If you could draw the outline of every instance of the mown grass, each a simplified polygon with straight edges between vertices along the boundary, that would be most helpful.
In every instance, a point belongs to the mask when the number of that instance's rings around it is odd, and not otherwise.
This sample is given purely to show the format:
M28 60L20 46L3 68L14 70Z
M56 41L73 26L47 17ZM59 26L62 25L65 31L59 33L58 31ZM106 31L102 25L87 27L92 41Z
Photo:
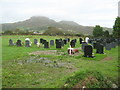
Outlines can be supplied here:
M77 55L68 55L67 53L67 49L69 46L69 44L65 45L64 48L60 49L57 49L59 53L60 52L64 52L64 54L60 55L53 54L51 55L40 55L40 57L45 57L49 59L54 61L56 60L60 60L64 63L65 62L69 63L73 66L71 69L67 68L57 68L47 67L45 66L41 63L26 63L22 65L18 64L17 61L22 60L24 60L32 56L28 55L28 53L35 51L44 50L56 50L55 46L48 49L44 49L41 45L41 48L37 48L36 45L32 45L32 47L26 47L8 46L8 41L10 38L14 40L12 41L18 41L16 40L20 38L23 42L24 41L26 37L29 37L33 43L34 38L40 39L41 38L47 39L48 41L51 40L55 40L56 38L60 38L60 37L46 36L23 36L19 35L17 36L2 36L2 57L3 65L2 63L3 68L2 72L3 72L2 82L2 86L5 88L5 87L10 88L8 87L13 87L32 88L61 88L66 81L66 77L67 78L74 73L81 71L85 71L88 70L93 71L97 71L101 73L102 75L106 77L113 82L113 83L118 84L118 60L118 47L114 48L113 49L109 51L105 51L106 54L96 54L94 49L94 52L95 58L87 58L83 57L82 58L83 54ZM103 59L107 57L112 57L111 60L105 60ZM80 48L81 46L78 42L75 48ZM71 38L75 38L77 37L73 37ZM62 37L62 38L66 38L64 37Z

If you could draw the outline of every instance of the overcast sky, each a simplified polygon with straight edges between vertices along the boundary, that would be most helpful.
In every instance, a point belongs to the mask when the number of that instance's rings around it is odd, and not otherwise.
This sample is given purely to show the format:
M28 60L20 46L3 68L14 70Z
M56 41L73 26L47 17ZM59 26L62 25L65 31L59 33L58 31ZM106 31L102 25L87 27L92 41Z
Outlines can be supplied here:
M65 20L74 21L81 25L87 26L91 26L100 25L103 27L113 27L113 26L115 19L118 15L118 1L120 1L120 0L0 0L1 11L0 9L0 15L2 15L2 22L0 19L0 23L9 23L26 20L32 16L45 16L50 18L51 19L55 19L53 20L58 21Z

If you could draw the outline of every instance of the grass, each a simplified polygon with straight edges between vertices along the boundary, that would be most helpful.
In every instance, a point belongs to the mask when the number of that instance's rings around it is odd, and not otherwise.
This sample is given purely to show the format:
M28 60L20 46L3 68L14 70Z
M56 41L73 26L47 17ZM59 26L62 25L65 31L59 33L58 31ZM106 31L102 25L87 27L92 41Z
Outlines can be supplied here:
M107 54L96 54L94 49L94 52L95 58L88 58L82 57L82 54L78 55L71 55L71 56L67 54L67 49L69 46L69 44L65 45L64 48L60 49L56 49L58 50L58 54L46 55L40 55L40 57L45 57L49 59L54 61L59 60L63 63L70 63L71 66L72 64L72 68L57 68L47 67L45 66L41 63L26 63L22 65L18 64L17 62L21 60L25 60L33 56L31 56L27 54L34 51L45 50L56 50L55 46L48 48L50 49L44 49L41 45L41 48L37 48L36 45L32 45L32 47L26 47L8 46L8 40L11 38L14 42L18 39L20 38L23 42L27 36L28 37L29 37L33 43L34 38L40 39L41 38L47 39L47 41L51 40L55 40L57 38L61 38L57 36L53 37L54 36L30 36L14 35L12 36L2 36L2 64L3 68L2 73L3 75L2 80L2 87L5 88L17 88L15 87L24 88L61 88L66 81L67 77L68 78L75 73L80 72L80 71L83 72L87 70L92 71L96 71L100 72L103 77L106 77L114 83L118 85L118 61L118 47L111 49L113 50L107 51L105 49L105 53ZM80 48L81 46L78 42L75 48ZM104 60L104 58L108 58L106 57L112 57L111 60ZM61 55L60 54L61 52L65 53ZM73 38L77 38L75 37L70 37ZM61 37L64 38L66 37Z

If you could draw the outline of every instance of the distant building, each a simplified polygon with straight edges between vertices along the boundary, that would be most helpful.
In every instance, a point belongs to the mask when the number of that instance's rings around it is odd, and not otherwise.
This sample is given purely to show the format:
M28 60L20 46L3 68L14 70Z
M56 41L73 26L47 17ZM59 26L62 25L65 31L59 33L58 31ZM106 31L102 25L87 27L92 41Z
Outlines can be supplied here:
M120 0L118 3L118 17L120 17Z

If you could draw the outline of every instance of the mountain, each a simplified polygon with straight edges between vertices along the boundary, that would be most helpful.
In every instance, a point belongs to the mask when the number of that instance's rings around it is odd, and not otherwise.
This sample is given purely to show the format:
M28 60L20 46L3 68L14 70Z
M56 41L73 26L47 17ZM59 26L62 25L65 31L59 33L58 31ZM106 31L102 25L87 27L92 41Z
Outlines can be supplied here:
M77 23L73 21L63 21L57 22L53 20L48 18L49 17L39 16L35 16L31 17L31 18L24 21L22 21L14 23L6 23L2 24L2 30L4 31L9 30L13 31L17 28L19 28L21 30L27 30L40 31L47 30L47 29L49 26L54 27L60 28L60 29L64 31L69 31L70 33L70 31L75 33L90 34L91 36L94 27L90 26L84 26L80 25ZM104 28L104 29L109 31L111 34L112 30L111 28L110 28Z

